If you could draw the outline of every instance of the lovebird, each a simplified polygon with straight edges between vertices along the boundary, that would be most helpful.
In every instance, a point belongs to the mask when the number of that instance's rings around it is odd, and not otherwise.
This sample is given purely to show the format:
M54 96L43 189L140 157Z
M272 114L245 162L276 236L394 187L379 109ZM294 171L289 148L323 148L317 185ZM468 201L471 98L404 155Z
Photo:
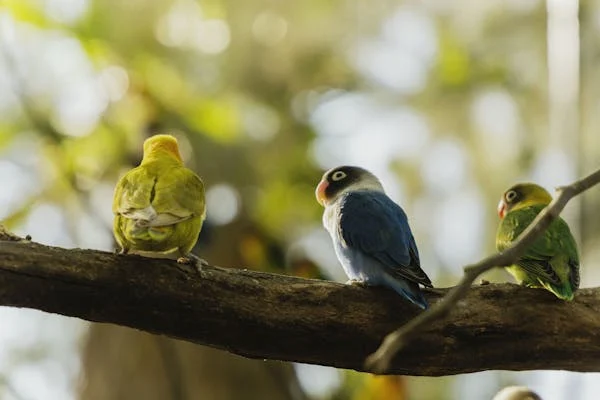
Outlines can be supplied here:
M170 135L162 134L152 136L145 141L143 147L143 158L139 166L127 172L118 182L115 189L113 203L114 222L113 227L114 235L121 249L120 254L132 253L155 258L176 258L179 263L190 264L200 259L190 253L196 242L206 215L204 186L202 180L194 172L183 165L176 138Z
M567 224L562 218L558 217L549 227L542 236L535 241L515 264L505 268L522 285L534 288L544 288L563 300L572 300L580 282L579 267L579 257L576 243ZM511 244L552 200L551 195L542 187L533 183L519 183L508 189L503 195L498 205L498 214L501 219L496 236L496 247L498 251L502 251Z
M523 386L510 386L504 388L497 393L492 400L542 400L542 398L536 393L527 387Z
M420 289L419 284L432 288L431 280L421 268L418 250L405 213L402 208L387 196L379 179L370 172L362 168L354 166L340 166L326 172L317 186L315 194L318 202L325 207L323 215L323 225L331 236L337 257L350 281L347 283L360 283L370 286L387 286L422 309L426 309L428 304Z

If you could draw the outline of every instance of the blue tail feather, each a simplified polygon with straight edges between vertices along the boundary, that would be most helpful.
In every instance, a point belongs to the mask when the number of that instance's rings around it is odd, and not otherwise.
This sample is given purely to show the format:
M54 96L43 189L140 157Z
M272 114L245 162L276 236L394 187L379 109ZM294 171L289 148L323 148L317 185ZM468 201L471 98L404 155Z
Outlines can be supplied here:
M404 280L398 279L384 273L383 278L385 284L394 290L399 294L413 303L423 309L428 309L428 303L417 284L412 282L408 282Z

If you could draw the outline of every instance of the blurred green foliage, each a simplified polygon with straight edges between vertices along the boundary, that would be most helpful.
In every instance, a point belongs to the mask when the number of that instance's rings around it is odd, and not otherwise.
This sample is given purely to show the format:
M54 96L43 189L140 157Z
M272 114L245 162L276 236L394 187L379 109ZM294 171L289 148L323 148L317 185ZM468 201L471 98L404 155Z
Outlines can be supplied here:
M173 133L180 138L186 163L203 177L208 189L223 184L233 190L236 201L234 218L224 223L209 218L197 250L215 264L287 272L305 276L331 276L331 270L319 270L319 254L289 250L315 230L320 230L321 207L314 201L314 188L326 164L341 159L346 163L361 162L361 149L392 172L419 242L424 267L438 286L453 284L462 263L492 250L496 218L494 211L500 193L512 182L534 174L540 155L553 143L548 134L546 47L547 14L543 1L417 2L314 0L299 2L204 0L79 0L5 0L0 2L0 161L19 167L26 190L4 195L0 219L9 229L22 230L38 226L64 234L59 227L28 221L31 212L44 203L59 208L70 240L55 243L82 243L106 249L110 231L111 188L122 173L140 161L142 140L155 133ZM331 398L369 399L383 387L393 399L433 391L393 379L376 380L367 375L349 373L345 384ZM357 130L369 131L374 124L367 114L378 108L406 112L424 123L424 130L413 134L411 124L378 136L375 128L372 141L390 140L376 146L367 139L356 145ZM317 122L316 113L323 105L353 96L368 100L368 107L348 108ZM567 151L579 168L595 157L591 129L583 132L586 152ZM97 232L78 224L83 217L95 219ZM467 234L469 229L478 230L458 245L444 241ZM593 28L582 35L591 48L595 46ZM574 140L566 130L557 143L561 146ZM593 71L593 56L582 72ZM492 278L505 279L503 272L493 272ZM587 224L599 219L588 213ZM342 131L328 134L328 125ZM325 155L319 145L328 140Z

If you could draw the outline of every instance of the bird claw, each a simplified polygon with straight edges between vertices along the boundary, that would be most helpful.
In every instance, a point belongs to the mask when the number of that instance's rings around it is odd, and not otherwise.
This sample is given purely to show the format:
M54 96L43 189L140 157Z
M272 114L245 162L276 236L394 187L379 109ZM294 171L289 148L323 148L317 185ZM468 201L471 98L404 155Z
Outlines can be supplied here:
M210 264L205 260L192 254L188 254L187 256L180 257L177 259L177 263L180 270L184 271L186 273L197 273L202 274L202 267Z
M423 290L423 291L440 295L444 295L447 291L443 289L436 288L430 287L425 287L421 289Z

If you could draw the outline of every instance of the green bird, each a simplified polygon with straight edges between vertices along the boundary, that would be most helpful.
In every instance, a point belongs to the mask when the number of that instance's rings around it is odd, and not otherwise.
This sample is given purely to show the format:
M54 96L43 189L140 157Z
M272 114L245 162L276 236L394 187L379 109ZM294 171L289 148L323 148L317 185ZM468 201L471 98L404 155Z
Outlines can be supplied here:
M580 282L578 249L574 239L566 222L560 216L552 223L542 236L535 241L515 264L506 268L509 273L522 285L534 288L544 288L563 300L572 300ZM513 186L504 193L498 205L498 213L501 220L496 237L496 249L501 251L508 247L552 200L551 195L539 185L531 183L520 183Z
M155 258L176 258L179 263L192 264L192 258L198 262L198 258L190 253L197 240L206 215L204 188L203 182L194 172L183 165L176 138L170 135L151 136L143 144L143 158L140 165L126 173L118 182L115 189L113 203L114 222L113 227L114 235L121 249L120 254L132 253Z

